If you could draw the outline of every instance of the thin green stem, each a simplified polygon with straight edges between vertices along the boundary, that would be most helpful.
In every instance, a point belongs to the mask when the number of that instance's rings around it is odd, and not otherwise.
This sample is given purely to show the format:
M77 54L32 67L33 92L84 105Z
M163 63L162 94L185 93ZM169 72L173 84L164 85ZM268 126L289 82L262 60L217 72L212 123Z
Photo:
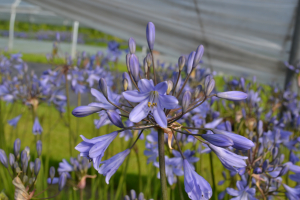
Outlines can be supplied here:
M158 141L159 159L159 163L160 177L161 185L162 195L161 199L164 200L168 200L167 193L167 185L165 167L165 158L164 145L165 147L164 140L164 133L162 129L159 129L158 132Z
M69 88L68 84L67 75L65 75L66 82L65 86L67 101L67 115L68 121L69 137L69 148L71 158L72 156L72 142L73 138L72 137L71 122L71 118L70 113L71 115L70 104Z
M216 190L215 178L214 171L213 158L212 151L209 155L210 162L210 166L211 170L209 171L211 171L212 185L213 195L213 199L216 199L214 198Z

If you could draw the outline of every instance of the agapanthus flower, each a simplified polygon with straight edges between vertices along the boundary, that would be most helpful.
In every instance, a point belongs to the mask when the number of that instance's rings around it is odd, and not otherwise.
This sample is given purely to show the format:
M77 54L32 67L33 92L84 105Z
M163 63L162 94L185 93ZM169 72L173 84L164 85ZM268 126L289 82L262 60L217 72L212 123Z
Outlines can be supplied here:
M18 116L8 121L8 124L14 127L14 129L17 125L21 117L21 115L18 115Z
M195 200L199 200L199 199L203 200L207 200L211 198L212 194L212 190L210 184L202 177L195 172L190 165L188 161L184 159L184 165L183 163L184 173L184 180L185 190L187 193L190 199Z
M101 165L99 169L98 170L99 173L107 177L105 179L107 184L109 184L109 181L111 177L117 170L123 162L127 156L130 152L130 149L126 149L125 151L119 153L107 160L100 162Z
M209 148L216 154L222 163L224 167L228 169L228 170L237 171L237 169L246 167L247 166L245 160L249 158L247 157L238 155L226 149L221 148L211 144L208 144Z
M236 185L238 190L236 190L232 188L227 188L226 190L228 194L235 197L236 198L232 198L232 200L239 200L243 199L254 200L258 200L255 197L255 192L256 192L255 188L248 188L250 187L246 185L247 183L248 182L238 181L237 181Z
M169 109L176 108L178 104L178 100L174 96L166 95L166 93L168 86L166 82L162 82L154 86L153 81L145 79L141 79L138 83L139 91L127 91L123 92L124 98L132 102L140 102L130 113L129 117L130 121L137 123L138 122L147 117L150 112L153 116L157 124L158 124L163 128L167 128L167 120L166 116L164 112L164 108Z
M105 151L109 145L114 139L117 136L118 132L112 132L112 133L94 138L92 139L87 139L83 136L81 134L81 138L84 140L76 146L75 149L79 151L81 156L83 156L89 159L92 159L93 161L94 168L97 170L99 170L99 166L101 162L101 160L103 156Z
M37 117L36 117L34 121L34 122L33 126L32 131L34 135L39 134L41 134L43 132L43 128L41 126Z

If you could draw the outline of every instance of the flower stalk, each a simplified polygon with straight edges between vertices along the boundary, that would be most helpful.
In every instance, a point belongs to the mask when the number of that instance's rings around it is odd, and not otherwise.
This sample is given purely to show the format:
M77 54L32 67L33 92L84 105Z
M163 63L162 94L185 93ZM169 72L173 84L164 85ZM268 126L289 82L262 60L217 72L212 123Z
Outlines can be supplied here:
M159 129L158 132L158 145L159 157L159 161L160 179L161 183L162 197L161 199L163 200L167 200L167 185L165 167L165 161L164 144L164 133L162 129Z

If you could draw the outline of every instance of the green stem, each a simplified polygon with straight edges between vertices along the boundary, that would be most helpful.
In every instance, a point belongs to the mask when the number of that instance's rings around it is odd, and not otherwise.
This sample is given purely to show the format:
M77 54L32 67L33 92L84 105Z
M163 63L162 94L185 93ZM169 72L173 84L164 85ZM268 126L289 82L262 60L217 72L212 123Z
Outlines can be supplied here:
M137 160L138 169L139 181L139 190L140 192L143 191L142 186L142 180L141 169L141 165L138 153L138 149L136 147L134 151L135 152Z
M213 160L212 151L209 155L210 161L211 172L212 184L213 195L212 199L216 199L214 198L215 196L215 192L216 188L215 181L215 177L213 167L214 169Z
M158 132L158 143L159 157L159 161L160 179L161 182L162 198L160 199L164 200L168 200L167 195L167 185L165 167L165 162L164 141L164 133L162 129L159 129Z
M6 142L4 133L3 118L3 111L2 106L3 108L2 103L2 101L0 101L0 148L4 150L6 150L5 146Z
M72 139L71 123L71 118L70 113L71 115L70 107L70 103L69 88L68 84L67 75L65 75L66 82L65 86L67 101L67 115L68 121L69 137L69 148L71 158L72 156L72 141L73 137Z

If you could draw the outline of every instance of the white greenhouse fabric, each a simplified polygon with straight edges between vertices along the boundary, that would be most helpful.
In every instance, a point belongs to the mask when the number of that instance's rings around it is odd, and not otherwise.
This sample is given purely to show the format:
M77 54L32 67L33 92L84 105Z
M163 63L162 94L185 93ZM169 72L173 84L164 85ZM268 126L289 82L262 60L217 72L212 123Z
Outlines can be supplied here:
M148 21L152 21L156 27L156 40L154 48L162 54L168 55L173 63L182 54L187 54L196 49L199 44L203 44L205 48L204 61L203 65L228 74L241 75L256 75L258 80L265 82L276 81L282 83L285 77L285 68L282 62L288 60L288 56L292 37L297 0L249 0L245 1L237 0L125 0L25 0L28 2L67 18L74 20L102 31L126 39L133 37L139 45L146 45L145 28Z

